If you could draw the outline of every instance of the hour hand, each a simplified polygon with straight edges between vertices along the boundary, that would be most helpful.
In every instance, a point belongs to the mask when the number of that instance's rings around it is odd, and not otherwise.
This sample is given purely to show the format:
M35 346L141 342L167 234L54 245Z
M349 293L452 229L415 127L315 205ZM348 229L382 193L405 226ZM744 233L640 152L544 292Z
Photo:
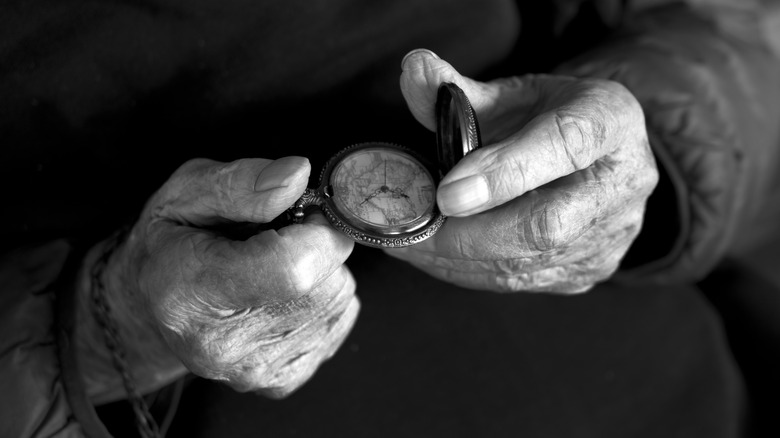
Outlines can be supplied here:
M362 205L369 201L374 197L378 195L382 190L380 189L378 189L376 190L362 201L360 205Z
M409 197L410 196L406 195L402 188L398 187L392 190L392 193L394 197L403 197L408 199Z

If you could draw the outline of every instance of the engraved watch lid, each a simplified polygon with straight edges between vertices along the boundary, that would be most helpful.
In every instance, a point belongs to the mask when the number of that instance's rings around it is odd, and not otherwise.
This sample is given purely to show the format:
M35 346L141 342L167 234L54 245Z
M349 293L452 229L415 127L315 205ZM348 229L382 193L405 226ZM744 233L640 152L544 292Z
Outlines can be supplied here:
M440 176L442 177L451 170L460 159L473 150L481 147L481 140L478 122L474 111L467 97L460 87L449 81L441 84L438 90L436 105L435 109L437 125L436 135Z

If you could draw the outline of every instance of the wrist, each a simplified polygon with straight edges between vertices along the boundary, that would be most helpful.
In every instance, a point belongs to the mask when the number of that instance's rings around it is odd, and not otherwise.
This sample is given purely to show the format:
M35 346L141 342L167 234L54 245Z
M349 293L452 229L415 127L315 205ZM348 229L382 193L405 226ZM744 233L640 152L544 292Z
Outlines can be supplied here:
M121 242L117 247L112 244L112 237L93 246L84 259L77 278L76 291L76 322L74 339L77 358L88 397L95 404L101 404L128 397L122 378L122 373L115 362L117 347L124 350L124 360L129 375L137 391L142 394L154 391L170 383L185 374L187 370L167 346L157 330L156 326L146 309L137 287L135 278L122 261L128 260L129 246ZM99 318L106 319L116 328L118 346L110 346L113 342L107 340L107 329L100 324ZM95 269L107 255L104 269ZM95 294L99 294L97 304Z

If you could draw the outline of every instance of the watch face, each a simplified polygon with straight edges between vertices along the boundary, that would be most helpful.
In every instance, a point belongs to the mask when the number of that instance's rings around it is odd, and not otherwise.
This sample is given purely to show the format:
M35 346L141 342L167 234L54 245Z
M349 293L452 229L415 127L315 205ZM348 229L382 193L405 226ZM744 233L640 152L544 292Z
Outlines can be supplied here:
M339 212L352 222L359 221L368 229L389 234L411 231L425 225L432 215L435 202L435 183L429 171L417 160L402 150L383 147L369 147L351 151L335 166L331 174L332 200Z

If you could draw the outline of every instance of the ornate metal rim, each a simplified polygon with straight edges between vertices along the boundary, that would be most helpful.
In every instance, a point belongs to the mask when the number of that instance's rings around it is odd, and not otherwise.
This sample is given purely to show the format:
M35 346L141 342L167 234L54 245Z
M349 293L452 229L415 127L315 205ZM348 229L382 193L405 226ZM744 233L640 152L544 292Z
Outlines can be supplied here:
M434 235L445 222L446 217L440 213L434 201L431 217L428 222L412 231L389 235L358 226L347 220L334 206L327 191L331 174L341 160L349 154L359 150L380 147L398 150L409 155L426 168L433 179L435 185L439 183L439 174L428 162L413 150L396 144L384 142L366 142L349 146L341 150L327 161L320 174L318 192L324 201L319 204L326 217L333 226L357 242L373 247L384 248L404 247L418 243Z
M329 202L325 201L321 206L323 213L331 224L340 231L354 240L365 245L380 248L395 248L409 246L423 241L434 235L446 221L446 217L437 211L428 224L424 226L416 231L412 232L389 236L377 234L362 230L342 220L338 214L334 212Z

